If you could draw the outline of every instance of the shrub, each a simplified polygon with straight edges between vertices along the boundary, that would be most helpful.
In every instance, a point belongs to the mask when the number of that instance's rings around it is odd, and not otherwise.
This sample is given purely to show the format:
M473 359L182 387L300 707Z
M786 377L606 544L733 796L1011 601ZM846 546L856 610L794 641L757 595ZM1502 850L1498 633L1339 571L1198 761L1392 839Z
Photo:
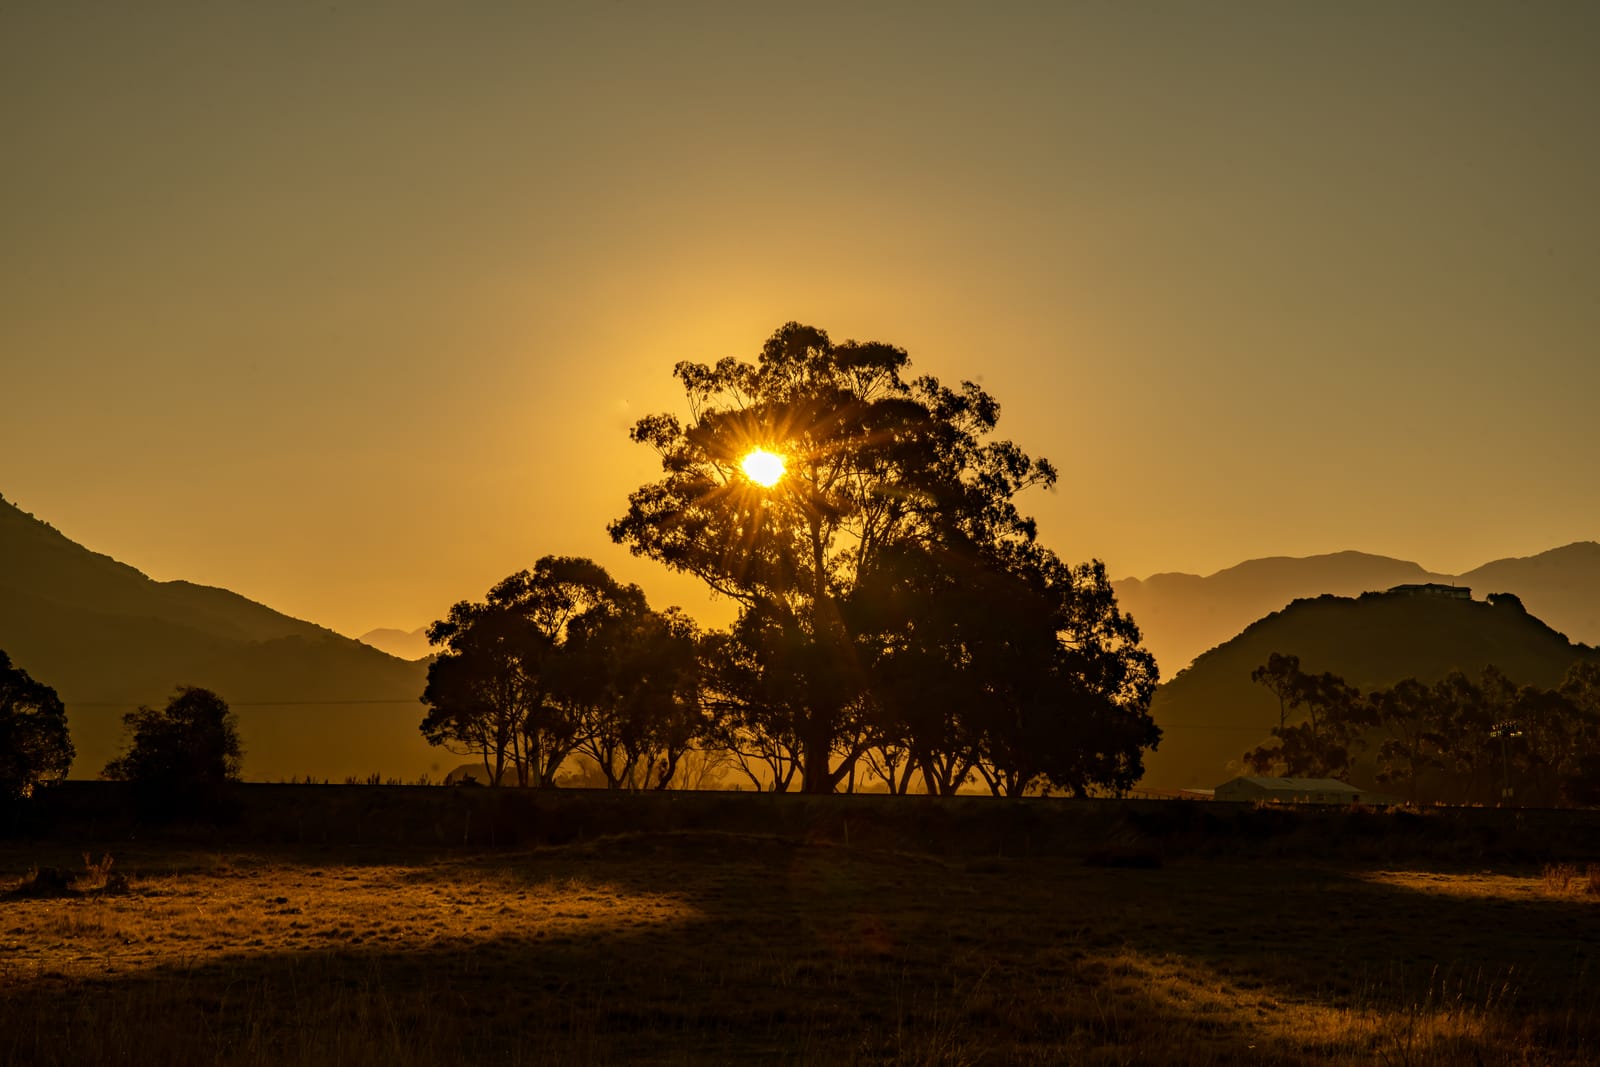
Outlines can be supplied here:
M235 717L218 695L204 688L181 687L162 710L143 706L123 717L131 736L128 751L106 765L101 777L131 782L144 812L161 816L194 815L212 819L225 810L222 805L225 786L239 780L242 755Z

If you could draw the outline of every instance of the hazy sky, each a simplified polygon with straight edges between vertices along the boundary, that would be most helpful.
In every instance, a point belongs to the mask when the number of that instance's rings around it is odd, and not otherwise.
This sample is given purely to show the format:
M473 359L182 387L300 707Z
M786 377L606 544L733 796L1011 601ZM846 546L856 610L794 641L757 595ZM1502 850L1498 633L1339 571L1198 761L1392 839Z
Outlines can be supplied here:
M908 348L918 371L981 381L1003 404L1002 434L1062 469L1059 489L1024 500L1049 543L1069 559L1104 558L1114 576L1217 569L1254 556L1362 548L1448 572L1600 535L1600 4L1424 3L728 4L12 3L0 6L0 494L82 542L153 574L220 585L352 635L377 626L417 627L545 553L582 554L713 621L694 585L610 544L603 527L659 468L626 431L640 414L683 407L669 372L677 360L753 354L788 319Z

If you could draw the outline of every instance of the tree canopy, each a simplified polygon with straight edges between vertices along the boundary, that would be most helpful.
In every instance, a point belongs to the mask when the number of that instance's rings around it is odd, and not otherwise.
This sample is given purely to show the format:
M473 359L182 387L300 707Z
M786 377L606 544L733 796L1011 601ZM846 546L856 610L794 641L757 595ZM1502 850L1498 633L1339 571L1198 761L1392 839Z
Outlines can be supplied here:
M130 736L127 752L109 762L101 773L104 778L131 782L148 805L171 813L215 803L224 785L240 780L242 753L236 718L225 701L209 689L185 686L179 688L162 709L141 706L123 717Z
M992 436L1001 411L995 399L970 381L952 390L930 376L910 377L908 353L885 343L834 342L820 329L789 322L768 339L754 364L727 357L713 366L683 361L674 369L688 399L689 422L662 413L640 419L631 437L658 452L664 477L633 492L628 512L609 527L615 541L701 579L742 606L739 622L713 645L713 699L727 712L734 750L767 765L778 783L798 778L805 791L830 792L873 751L891 763L909 740L907 710L927 704L913 690L936 676L947 683L931 711L949 721L917 723L921 740L908 758L935 789L956 788L978 766L1043 735L997 730L1003 720L1050 722L1059 759L998 772L1018 787L1057 773L1068 788L1123 787L1137 777L1139 750L1159 737L1146 713L1155 668L1103 580L1065 566L1036 542L1035 524L1014 502L1019 492L1055 484L1055 468ZM771 483L770 463L758 478L745 472L742 460L757 449L783 458L783 474ZM1101 730L1092 721L1102 713L1108 723L1134 726ZM1026 636L1007 626L996 624L1029 619Z
M31 678L27 672L14 665L5 651L0 650L0 801L28 797L39 783L65 777L75 756L75 750L69 735L64 706L53 688Z
M461 602L428 629L429 641L442 648L429 670L423 702L429 706L420 729L429 742L481 758L490 782L498 786L509 769L519 785L550 786L564 762L579 750L592 757L610 786L666 786L689 744L701 734L697 690L698 630L680 611L652 612L638 586L619 583L598 564L585 558L548 556L492 587L484 602Z

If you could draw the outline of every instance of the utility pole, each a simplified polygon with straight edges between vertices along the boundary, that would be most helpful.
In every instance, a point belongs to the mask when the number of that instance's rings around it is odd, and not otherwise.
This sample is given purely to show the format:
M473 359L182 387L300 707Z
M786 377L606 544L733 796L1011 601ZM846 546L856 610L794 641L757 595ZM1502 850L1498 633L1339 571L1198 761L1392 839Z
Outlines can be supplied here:
M1510 738L1523 736L1519 721L1507 720L1493 724L1489 732L1490 737L1500 738L1502 753L1502 787L1500 801L1500 806L1510 806L1513 796L1513 790L1509 780L1509 750L1508 743Z

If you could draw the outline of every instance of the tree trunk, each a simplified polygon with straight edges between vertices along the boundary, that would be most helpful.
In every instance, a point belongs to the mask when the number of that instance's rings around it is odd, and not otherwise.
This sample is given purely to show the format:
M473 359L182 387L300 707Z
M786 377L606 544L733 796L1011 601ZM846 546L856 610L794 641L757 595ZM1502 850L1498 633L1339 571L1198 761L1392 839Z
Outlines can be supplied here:
M804 754L805 764L803 770L802 793L833 793L836 780L830 772L831 752L831 731L824 725L821 729L814 726L809 730L804 743Z

